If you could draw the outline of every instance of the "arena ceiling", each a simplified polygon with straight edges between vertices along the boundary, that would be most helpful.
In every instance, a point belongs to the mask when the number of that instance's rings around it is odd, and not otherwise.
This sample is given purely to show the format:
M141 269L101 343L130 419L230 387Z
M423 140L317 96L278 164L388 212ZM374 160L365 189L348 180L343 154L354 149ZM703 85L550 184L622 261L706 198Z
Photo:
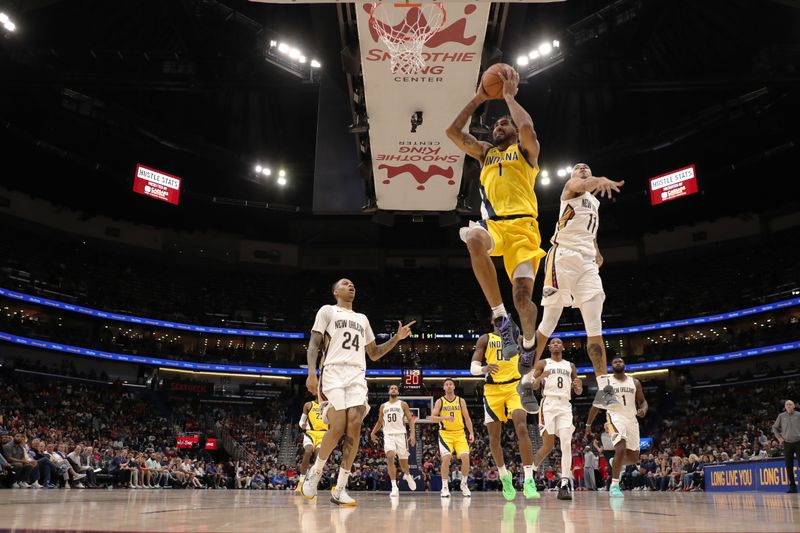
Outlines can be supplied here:
M296 77L264 59L270 39L290 41L323 63L318 75L341 67L339 24L335 5L262 5L244 0L73 0L0 1L0 9L13 16L18 28L0 42L0 139L3 147L3 184L62 204L156 225L236 231L251 237L281 239L291 222L310 218L319 85ZM729 0L569 0L561 4L510 4L501 37L493 36L508 63L544 39L558 38L564 43L565 61L531 78L521 87L519 99L532 115L541 140L543 165L588 161L598 174L627 180L626 190L609 212L604 230L628 234L750 210L796 209L800 103L800 9L797 2ZM130 194L131 176L136 162L149 162L188 179L181 210ZM704 195L667 206L651 209L644 194L647 178L690 163L697 163ZM288 186L281 188L253 176L258 161L288 170ZM439 226L436 219L419 225L401 219L384 237L402 233L413 240ZM545 225L557 207L558 181L539 191ZM211 202L212 196L276 203L278 210L226 206Z

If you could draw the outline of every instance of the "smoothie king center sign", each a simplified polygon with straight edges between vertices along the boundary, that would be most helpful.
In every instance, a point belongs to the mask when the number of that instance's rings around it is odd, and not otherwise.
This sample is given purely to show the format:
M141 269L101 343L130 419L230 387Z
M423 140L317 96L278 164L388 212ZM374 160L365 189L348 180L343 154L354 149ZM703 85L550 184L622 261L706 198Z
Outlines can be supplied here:
M371 4L360 5L357 11L363 73L376 197L379 208L390 210L410 210L447 211L455 208L463 169L464 155L445 133L447 127L474 94L479 76L481 55L488 19L490 4L464 3L445 3L446 21L441 29L421 49L425 65L417 74L391 73L391 56L370 22ZM382 22L398 29L404 24L419 17L418 7L390 7L388 13L394 20ZM411 115L421 111L423 121L412 134L410 125Z

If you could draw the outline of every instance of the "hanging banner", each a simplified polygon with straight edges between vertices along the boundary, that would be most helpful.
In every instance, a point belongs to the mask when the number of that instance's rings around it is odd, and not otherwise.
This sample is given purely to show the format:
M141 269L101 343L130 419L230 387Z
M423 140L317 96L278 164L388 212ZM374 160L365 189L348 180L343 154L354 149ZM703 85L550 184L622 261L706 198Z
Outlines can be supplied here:
M455 209L465 156L446 136L445 130L475 93L479 74L481 57L491 3L445 3L446 23L423 47L423 58L426 65L418 74L391 73L389 52L370 23L371 4L358 4L357 9L360 46L375 188L378 208L385 210L426 211L447 211ZM401 24L405 15L414 18L417 7L394 7L399 13ZM411 116L422 111L422 122L412 133Z

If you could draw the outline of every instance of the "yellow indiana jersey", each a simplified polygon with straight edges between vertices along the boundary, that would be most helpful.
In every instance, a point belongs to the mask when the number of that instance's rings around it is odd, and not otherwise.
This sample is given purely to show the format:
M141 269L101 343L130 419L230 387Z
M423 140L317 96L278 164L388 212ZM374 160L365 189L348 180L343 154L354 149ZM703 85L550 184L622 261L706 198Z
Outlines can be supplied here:
M532 167L525 158L519 144L515 144L502 151L495 147L490 148L486 154L480 176L480 191L482 199L481 211L484 219L488 219L498 216L521 215L538 216L538 204L534 189L536 178L539 172L539 166Z
M519 355L515 355L509 359L504 359L502 352L502 337L490 332L487 347L485 353L485 363L498 365L499 369L496 373L486 375L486 384L504 384L513 382L519 380L521 377L517 366Z
M455 396L455 398L452 402L447 400L446 396L441 396L442 406L439 415L445 417L454 414L454 422L444 421L440 421L440 429L448 431L464 431L464 421L461 409L461 400L459 396Z
M329 426L323 422L320 406L316 401L311 401L311 408L308 414L308 422L310 426L310 431L328 431Z

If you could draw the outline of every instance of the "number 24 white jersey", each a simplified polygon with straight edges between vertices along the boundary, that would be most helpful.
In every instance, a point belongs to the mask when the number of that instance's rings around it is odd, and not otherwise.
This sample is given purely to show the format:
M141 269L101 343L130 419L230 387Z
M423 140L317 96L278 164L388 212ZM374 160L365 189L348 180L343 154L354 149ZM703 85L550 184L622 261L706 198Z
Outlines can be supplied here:
M366 315L334 305L323 305L318 312L311 331L323 334L323 360L319 365L320 369L331 365L351 365L366 370L366 346L376 340Z

